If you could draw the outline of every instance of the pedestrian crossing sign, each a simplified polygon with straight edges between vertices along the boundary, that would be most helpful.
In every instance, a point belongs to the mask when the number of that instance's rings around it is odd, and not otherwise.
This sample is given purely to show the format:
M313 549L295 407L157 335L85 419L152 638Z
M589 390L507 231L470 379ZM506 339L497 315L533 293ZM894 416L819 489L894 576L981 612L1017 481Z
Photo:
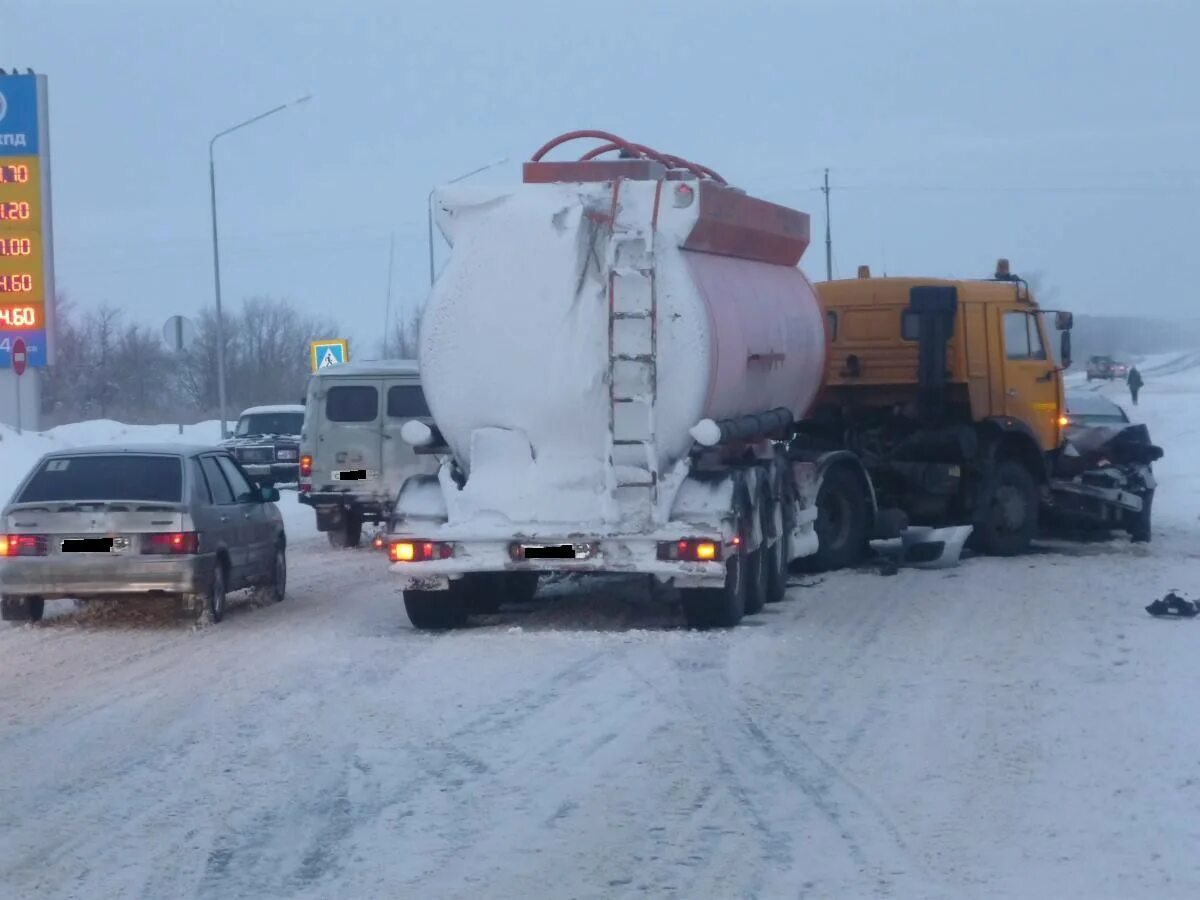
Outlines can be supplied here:
M325 339L310 342L310 355L312 371L316 372L319 368L325 368L345 363L348 359L348 341L344 339Z

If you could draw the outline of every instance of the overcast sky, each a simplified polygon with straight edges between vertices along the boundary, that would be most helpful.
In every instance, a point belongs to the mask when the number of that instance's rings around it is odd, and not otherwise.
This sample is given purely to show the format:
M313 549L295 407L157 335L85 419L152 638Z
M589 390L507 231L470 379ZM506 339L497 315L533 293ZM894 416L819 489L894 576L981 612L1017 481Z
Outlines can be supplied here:
M987 276L998 256L1009 256L1017 273L1039 271L1057 291L1056 304L1091 313L1197 314L1194 269L1200 229L1200 2L1156 0L887 0L538 0L403 2L276 0L0 0L0 64L49 75L57 275L60 289L85 308L108 300L148 324L213 303L206 147L213 133L308 91L314 99L223 139L217 145L224 298L231 304L256 293L284 297L339 319L363 358L379 336L387 285L389 235L396 235L395 303L421 303L428 284L425 202L431 186L503 156L513 161L479 177L508 183L519 176L518 163L551 136L576 128L603 128L708 165L750 192L812 213L814 244L801 264L814 279L824 278L821 169L831 168L835 275L852 275L860 262L893 274Z

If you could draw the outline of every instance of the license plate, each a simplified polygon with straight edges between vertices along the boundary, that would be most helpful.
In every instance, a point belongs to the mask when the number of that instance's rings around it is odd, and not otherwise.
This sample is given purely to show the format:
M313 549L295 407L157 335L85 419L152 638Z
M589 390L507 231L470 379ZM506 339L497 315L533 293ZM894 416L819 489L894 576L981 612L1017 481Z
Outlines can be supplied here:
M115 539L111 537L95 537L93 538L85 538L63 539L61 543L61 552L112 552L115 548Z
M595 549L590 544L566 544L520 544L521 559L572 559L579 560L591 558Z
M367 469L351 469L345 470L332 471L333 480L346 481L364 480L375 477L379 474L376 471Z

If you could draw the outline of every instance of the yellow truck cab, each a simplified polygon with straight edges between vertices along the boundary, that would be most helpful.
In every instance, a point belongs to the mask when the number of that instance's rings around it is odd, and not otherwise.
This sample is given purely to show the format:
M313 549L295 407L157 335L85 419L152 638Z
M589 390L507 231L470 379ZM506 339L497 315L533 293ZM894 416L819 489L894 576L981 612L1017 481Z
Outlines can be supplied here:
M818 498L819 567L831 568L853 563L870 537L896 530L896 523L936 526L972 524L972 547L999 556L1025 551L1048 512L1083 516L1096 523L1121 525L1135 535L1149 534L1149 502L1154 486L1148 463L1155 453L1144 430L1120 438L1127 458L1120 466L1099 452L1088 458L1066 443L1063 373L1070 364L1071 313L1040 310L1025 281L1011 274L1006 260L1000 260L994 277L982 281L900 277L873 278L864 266L855 278L816 284L827 330L827 367L824 384L810 413L793 431L788 448L792 459L829 458L829 453L852 457L841 476L827 479ZM1057 351L1050 342L1054 331L1060 336Z

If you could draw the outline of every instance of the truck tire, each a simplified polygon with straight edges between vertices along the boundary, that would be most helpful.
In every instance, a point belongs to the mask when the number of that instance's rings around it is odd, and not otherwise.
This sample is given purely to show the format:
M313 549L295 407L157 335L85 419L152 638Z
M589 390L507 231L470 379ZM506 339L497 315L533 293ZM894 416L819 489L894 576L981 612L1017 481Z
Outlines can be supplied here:
M776 533L777 537L775 543L767 553L766 571L767 581L765 603L774 603L782 601L786 593L790 552L790 525L785 510L790 496L782 479L787 475L782 475L777 483L776 499L769 502L764 512L763 521L764 532Z
M1037 529L1039 504L1037 481L1024 465L1014 459L1001 459L995 466L989 485L984 490L980 511L971 537L974 548L992 556L1016 556L1028 550Z
M494 573L467 573L456 585L457 589L463 592L468 612L474 614L495 614L504 603L526 603L533 599L538 587L539 577L536 572L496 572Z
M1136 513L1128 512L1124 513L1124 526L1133 543L1145 543L1151 541L1152 533L1152 504L1154 496L1154 489L1151 489L1142 495L1143 506L1141 511Z
M823 477L816 501L817 515L814 526L818 539L818 552L802 561L806 571L829 571L849 567L861 561L868 541L869 527L866 494L859 480L849 469L842 465L829 469Z
M44 610L44 599L40 597L6 595L0 598L0 620L7 621L25 621L38 622L43 618Z
M407 590L403 592L406 612L414 628L420 630L447 630L460 628L466 625L468 614L467 599L464 591L454 586L449 590L441 591Z
M763 490L760 494L757 503L751 511L751 515L758 515L762 532L762 537L758 548L747 555L747 592L744 612L747 616L761 612L767 601L769 585L769 572L770 554L775 548L768 548L771 509L773 505L769 499L769 491Z
M719 588L700 588L680 589L680 595L685 619L689 627L703 630L717 628L731 628L739 624L745 613L747 586L744 567L745 555L739 550L726 561L726 571L725 584Z
M346 548L356 548L361 541L362 529L362 520L357 514L347 511L338 527L327 532L328 539L332 547L341 549Z

